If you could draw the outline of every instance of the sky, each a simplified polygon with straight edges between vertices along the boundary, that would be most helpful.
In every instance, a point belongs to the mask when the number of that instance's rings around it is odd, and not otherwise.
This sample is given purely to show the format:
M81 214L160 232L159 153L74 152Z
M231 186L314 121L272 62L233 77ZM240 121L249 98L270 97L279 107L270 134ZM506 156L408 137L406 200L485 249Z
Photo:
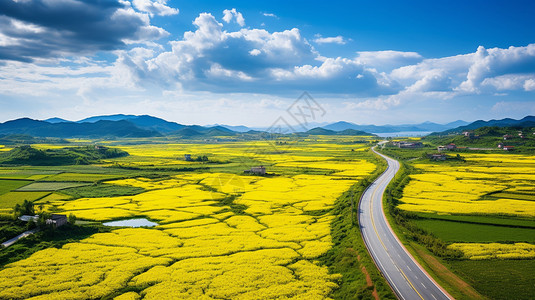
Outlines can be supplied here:
M418 1L225 1L127 0L0 0L0 122L23 117L42 119L54 117L77 120L96 115L119 114L147 114L184 124L213 124L269 126L281 120L288 123L348 121L359 124L407 124L427 121L446 123L460 119L468 121L535 115L535 1Z

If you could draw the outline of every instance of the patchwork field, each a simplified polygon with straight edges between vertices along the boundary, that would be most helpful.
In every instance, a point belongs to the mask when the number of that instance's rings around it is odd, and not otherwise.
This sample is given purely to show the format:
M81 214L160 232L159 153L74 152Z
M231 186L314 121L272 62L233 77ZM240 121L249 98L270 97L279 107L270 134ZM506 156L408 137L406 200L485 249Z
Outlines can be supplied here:
M82 186L89 185L91 184L89 183L64 182L33 182L29 184L18 188L16 191L53 191Z
M185 144L122 146L132 156L106 161L102 168L133 169L131 174L104 174L97 176L86 173L63 173L51 176L46 180L105 181L96 185L71 188L50 193L37 202L49 211L76 215L79 220L104 221L143 217L160 224L150 228L126 228L95 234L78 242L69 243L59 249L51 248L37 252L30 257L5 266L0 272L0 298L62 298L81 299L117 296L128 298L162 299L171 295L175 298L236 299L255 299L288 298L315 299L328 297L338 286L342 275L333 273L317 260L332 248L331 223L335 217L331 212L336 199L361 179L372 173L378 167L370 161L364 145L325 142L313 144L305 141L279 147L267 142L212 144ZM265 176L243 175L243 171L255 165L264 165L269 173ZM184 154L207 155L209 162L187 162L183 160ZM31 183L27 188L39 187L40 183Z
M532 155L506 154L462 153L464 160L440 162L432 162L424 158L414 159L409 162L414 169L409 176L410 180L404 188L397 208L407 212L411 223L444 242L449 250L461 251L460 260L450 260L452 269L463 277L484 295L494 299L505 299L504 294L483 281L488 280L495 281L498 273L507 278L515 267L518 270L517 282L507 279L507 284L500 284L501 289L509 290L521 287L531 293L515 294L516 299L530 299L535 290L533 273L526 273L532 267L535 256L535 161ZM491 273L489 269L497 269L502 265L506 266L507 270L497 270ZM471 261L488 261L484 263L475 263ZM524 268L525 263L530 268Z

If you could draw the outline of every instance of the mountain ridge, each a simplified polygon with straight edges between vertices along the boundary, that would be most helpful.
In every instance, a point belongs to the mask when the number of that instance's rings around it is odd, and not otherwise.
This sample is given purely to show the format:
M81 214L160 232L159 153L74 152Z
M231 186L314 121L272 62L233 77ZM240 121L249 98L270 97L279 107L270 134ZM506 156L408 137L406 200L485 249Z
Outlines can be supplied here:
M473 130L484 127L531 127L535 126L535 116L526 116L521 119L516 120L511 118L497 119L493 119L486 121L482 120L478 120L466 125L454 128L439 132L433 132L432 135L443 135L457 133L461 133L464 131L468 131Z

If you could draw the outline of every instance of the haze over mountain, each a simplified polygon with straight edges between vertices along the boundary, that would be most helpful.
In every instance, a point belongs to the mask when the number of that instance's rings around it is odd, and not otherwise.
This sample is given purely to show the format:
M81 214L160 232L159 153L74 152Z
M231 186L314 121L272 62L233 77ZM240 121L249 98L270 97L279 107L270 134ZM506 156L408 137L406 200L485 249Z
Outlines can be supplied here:
M391 133L413 131L441 131L449 129L468 124L468 122L459 120L445 124L439 124L427 121L423 123L417 124L389 125L358 125L353 123L342 121L323 126L323 128L335 131L340 131L348 129L360 130L361 131L376 133Z

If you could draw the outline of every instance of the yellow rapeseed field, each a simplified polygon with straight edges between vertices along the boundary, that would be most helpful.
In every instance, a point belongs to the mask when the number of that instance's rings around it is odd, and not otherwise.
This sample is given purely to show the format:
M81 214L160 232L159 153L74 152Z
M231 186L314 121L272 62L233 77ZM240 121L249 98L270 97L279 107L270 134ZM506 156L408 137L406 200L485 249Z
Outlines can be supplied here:
M0 298L65 299L99 298L126 288L126 292L116 299L185 299L277 299L281 298L310 299L326 298L337 285L340 275L332 274L315 260L332 248L330 225L334 217L325 210L333 206L335 199L361 178L371 173L376 167L364 159L337 160L337 153L348 153L351 148L359 149L365 146L342 146L325 143L317 146L314 156L306 145L292 145L279 155L265 153L254 158L262 161L262 156L268 156L272 166L292 171L287 176L283 173L271 176L249 176L225 172L183 173L163 179L134 178L110 181L106 183L145 188L146 192L133 196L69 199L58 197L50 197L47 206L67 214L74 213L78 218L99 221L136 217L145 217L158 223L157 227L119 229L106 233L99 233L77 242L68 244L59 249L48 249L37 252L28 258L8 265L0 272ZM244 153L251 146L246 143L233 143L228 145L193 144L127 146L123 148L133 155L123 162L135 165L138 155L145 164L153 158L155 164L163 162L191 164L180 160L177 153L209 154L211 159L227 160ZM320 170L316 173L299 174L299 168ZM329 170L326 175L321 170Z
M398 207L409 211L454 214L477 214L506 215L528 217L535 217L535 202L530 195L533 191L533 181L535 181L535 161L532 156L495 154L466 154L466 163L457 165L425 163L419 163L413 164L421 174L410 175L412 179L403 192L402 204Z
M505 244L497 243L490 243L486 244L482 243L455 243L448 246L449 248L462 251L465 257L473 260L494 259L492 258L505 259L531 259L535 258L535 245L526 243Z

